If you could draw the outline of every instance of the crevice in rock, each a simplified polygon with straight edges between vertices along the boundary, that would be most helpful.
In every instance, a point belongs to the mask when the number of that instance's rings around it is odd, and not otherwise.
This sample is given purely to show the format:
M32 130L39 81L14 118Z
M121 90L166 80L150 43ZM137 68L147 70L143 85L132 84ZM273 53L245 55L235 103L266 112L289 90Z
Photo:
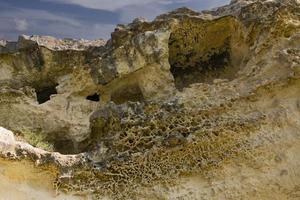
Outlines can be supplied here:
M96 93L95 94L87 96L86 99L90 101L99 102L100 100L100 95Z
M36 89L36 94L38 103L41 104L42 104L50 100L50 96L54 94L57 94L57 92L56 88L57 84L54 85L38 89Z

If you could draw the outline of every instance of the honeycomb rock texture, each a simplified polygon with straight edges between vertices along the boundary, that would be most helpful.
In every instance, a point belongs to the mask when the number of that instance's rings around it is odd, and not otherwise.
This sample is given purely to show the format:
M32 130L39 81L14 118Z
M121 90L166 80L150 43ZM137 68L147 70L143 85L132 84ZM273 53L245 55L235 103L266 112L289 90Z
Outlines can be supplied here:
M296 0L234 0L228 5L210 10L197 12L184 7L159 16L151 22L139 18L127 25L118 25L108 41L61 40L50 37L32 36L20 36L18 42L0 41L0 127L0 163L13 164L20 162L49 174L47 180L56 192L58 198L62 195L74 195L67 198L100 199L200 199L206 200L235 199L265 200L282 199L296 200L300 197L300 2Z

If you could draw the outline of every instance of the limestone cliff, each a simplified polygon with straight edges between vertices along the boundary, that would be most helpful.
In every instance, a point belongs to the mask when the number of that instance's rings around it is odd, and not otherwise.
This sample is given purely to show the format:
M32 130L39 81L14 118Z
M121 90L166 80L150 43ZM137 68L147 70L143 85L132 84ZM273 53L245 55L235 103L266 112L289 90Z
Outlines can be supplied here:
M62 194L74 195L65 198L100 199L294 199L300 199L300 158L298 154L300 146L300 2L296 0L234 0L228 5L208 11L196 12L184 7L159 16L151 22L136 18L131 24L117 26L109 41L57 40L51 37L21 36L18 42L0 41L0 127L0 152L3 158L0 164L16 166L18 162L24 162L32 175L39 170L45 173L42 177L53 186L60 199Z

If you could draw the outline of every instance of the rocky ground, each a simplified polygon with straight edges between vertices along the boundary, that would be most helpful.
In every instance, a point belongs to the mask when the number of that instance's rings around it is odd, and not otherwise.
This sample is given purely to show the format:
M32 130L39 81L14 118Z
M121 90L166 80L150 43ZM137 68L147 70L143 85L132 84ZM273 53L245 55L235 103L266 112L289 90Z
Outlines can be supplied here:
M11 199L105 199L229 199L300 200L300 119L300 2L296 0L235 0L228 5L208 11L196 12L184 7L158 17L151 22L136 18L131 24L117 26L109 41L58 40L51 37L21 36L17 42L0 41L0 127L0 178L4 180L0 185L0 198Z

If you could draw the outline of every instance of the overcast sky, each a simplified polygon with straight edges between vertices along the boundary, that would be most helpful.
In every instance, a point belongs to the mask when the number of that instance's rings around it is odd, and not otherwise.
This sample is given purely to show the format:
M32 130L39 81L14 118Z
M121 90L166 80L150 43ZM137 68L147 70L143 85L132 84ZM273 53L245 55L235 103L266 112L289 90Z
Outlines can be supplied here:
M195 10L209 9L220 5L228 4L231 0L0 0L0 39L16 40L18 35L22 34L33 35L49 35L61 38L75 38L94 39L101 38L108 39L116 24L131 22L135 17L143 17L149 20L153 20L155 16L179 7L185 6Z

